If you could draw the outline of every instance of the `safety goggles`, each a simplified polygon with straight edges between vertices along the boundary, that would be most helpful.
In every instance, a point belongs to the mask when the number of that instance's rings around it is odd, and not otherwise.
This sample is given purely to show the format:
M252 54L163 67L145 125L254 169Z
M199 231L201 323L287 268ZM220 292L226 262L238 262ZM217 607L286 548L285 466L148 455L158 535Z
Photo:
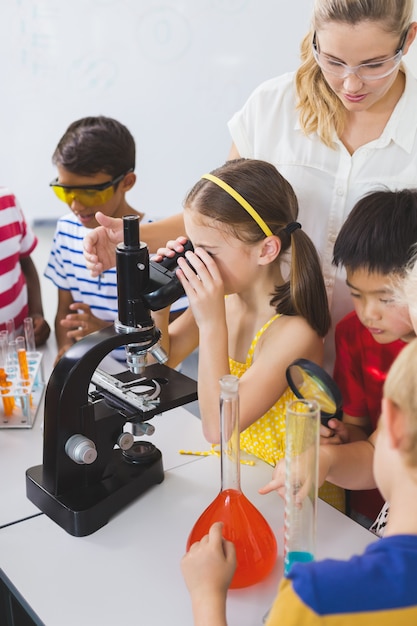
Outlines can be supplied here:
M313 55L317 63L323 72L334 75L341 79L345 79L351 74L356 76L363 81L371 81L383 79L393 73L400 63L402 58L408 32L408 29L404 34L396 51L392 57L369 63L365 63L354 66L349 66L342 62L337 61L320 52L317 43L316 33L314 33L312 45Z
M133 171L133 168L109 181L95 185L76 186L63 185L59 183L57 178L49 184L59 199L69 205L76 201L85 207L92 207L99 206L106 203L113 197L115 190L115 186L129 173Z

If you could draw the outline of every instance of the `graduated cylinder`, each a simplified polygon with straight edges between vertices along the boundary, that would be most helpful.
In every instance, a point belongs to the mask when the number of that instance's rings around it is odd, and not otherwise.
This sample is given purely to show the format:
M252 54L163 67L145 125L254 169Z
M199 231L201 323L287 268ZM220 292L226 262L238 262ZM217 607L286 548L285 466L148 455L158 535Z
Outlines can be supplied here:
M285 490L284 543L284 575L288 574L294 562L306 562L314 560L315 552L318 485L318 464L320 408L316 400L297 399L288 404L286 414Z

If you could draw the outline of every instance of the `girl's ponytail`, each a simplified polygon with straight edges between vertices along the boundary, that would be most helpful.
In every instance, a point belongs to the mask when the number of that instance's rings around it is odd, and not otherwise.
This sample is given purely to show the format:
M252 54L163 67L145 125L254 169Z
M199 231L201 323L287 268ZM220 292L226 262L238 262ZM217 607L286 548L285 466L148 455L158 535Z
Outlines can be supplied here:
M271 304L276 306L277 312L286 315L301 315L320 336L324 337L330 328L331 322L326 291L321 266L317 252L310 238L300 228L294 228L291 224L281 231L280 237L291 237L291 251L290 274L289 280L282 285L276 288Z

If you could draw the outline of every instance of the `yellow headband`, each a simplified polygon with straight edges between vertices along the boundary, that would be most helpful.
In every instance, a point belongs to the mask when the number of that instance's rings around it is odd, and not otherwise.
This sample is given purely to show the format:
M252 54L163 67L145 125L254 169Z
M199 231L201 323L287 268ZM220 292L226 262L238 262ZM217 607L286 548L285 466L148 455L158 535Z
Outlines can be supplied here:
M206 179L216 184L220 187L236 200L251 216L259 226L265 235L265 236L269 236L273 235L273 233L265 222L257 212L238 192L225 182L219 178L211 174L205 174L200 178Z

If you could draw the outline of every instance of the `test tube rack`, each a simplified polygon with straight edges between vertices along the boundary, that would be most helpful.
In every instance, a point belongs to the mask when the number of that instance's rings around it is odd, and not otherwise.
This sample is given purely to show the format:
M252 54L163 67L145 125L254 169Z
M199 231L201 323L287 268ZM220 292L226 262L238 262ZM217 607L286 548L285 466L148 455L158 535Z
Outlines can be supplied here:
M10 385L7 389L2 388L0 398L0 429L15 428L32 428L42 399L45 387L42 358L42 353L38 352L28 352L27 357L29 372L29 380L24 380L21 378L18 366L6 369L7 379ZM6 400L13 397L14 403L10 416L5 414L3 399Z

